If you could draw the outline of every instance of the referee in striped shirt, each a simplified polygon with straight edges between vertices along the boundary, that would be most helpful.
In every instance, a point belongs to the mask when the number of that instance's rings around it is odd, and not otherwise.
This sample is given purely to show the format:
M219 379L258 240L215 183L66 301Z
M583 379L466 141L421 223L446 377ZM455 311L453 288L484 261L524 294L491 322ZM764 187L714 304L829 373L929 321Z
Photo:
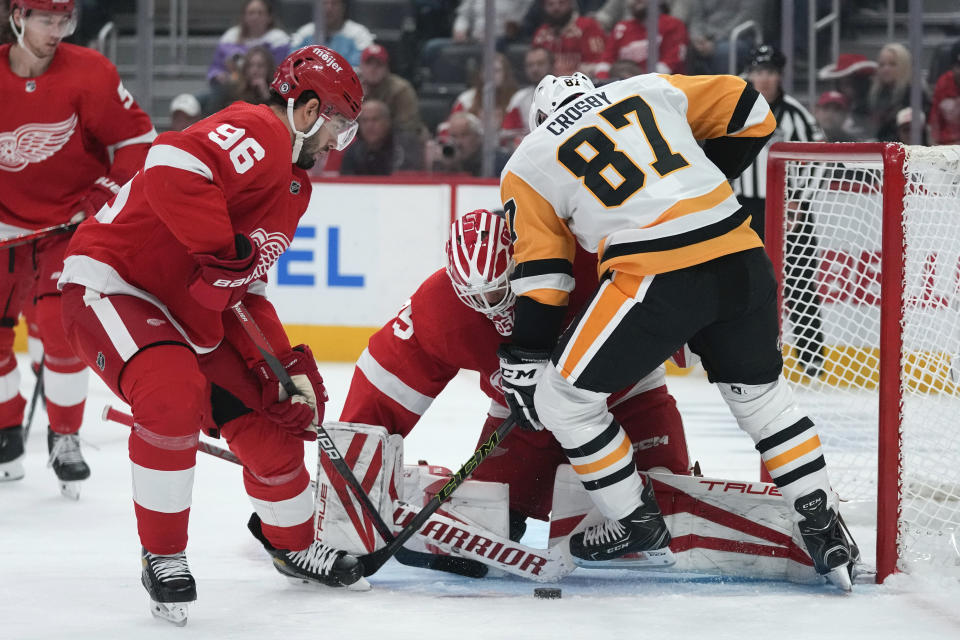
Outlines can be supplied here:
M782 72L786 62L785 56L771 45L761 45L751 52L747 70L748 80L768 102L777 122L776 130L756 158L732 184L742 206L751 216L751 226L763 240L764 232L767 161L770 144L779 141L792 141L797 142L824 141L824 136L814 117L793 97L784 93L781 83ZM794 201L786 204L794 217L787 233L787 250L784 257L785 268L784 303L794 328L797 358L805 374L813 378L819 377L823 367L823 339L820 314L821 300L816 290L817 246L812 214L801 192L794 192Z

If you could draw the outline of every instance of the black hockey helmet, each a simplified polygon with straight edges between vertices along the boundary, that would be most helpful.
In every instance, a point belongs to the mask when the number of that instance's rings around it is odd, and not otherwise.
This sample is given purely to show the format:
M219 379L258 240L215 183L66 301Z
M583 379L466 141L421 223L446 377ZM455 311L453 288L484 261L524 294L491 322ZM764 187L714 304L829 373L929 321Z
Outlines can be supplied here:
M764 69L773 70L782 73L786 63L786 59L783 53L771 45L767 44L763 44L756 47L750 52L749 61L747 67L748 71L755 69Z

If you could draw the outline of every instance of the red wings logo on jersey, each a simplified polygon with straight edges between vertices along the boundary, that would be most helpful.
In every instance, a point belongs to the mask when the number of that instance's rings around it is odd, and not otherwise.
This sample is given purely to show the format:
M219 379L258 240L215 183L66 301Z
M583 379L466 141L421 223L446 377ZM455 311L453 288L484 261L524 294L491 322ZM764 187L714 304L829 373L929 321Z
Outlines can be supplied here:
M0 132L0 169L13 172L22 171L28 164L42 162L55 154L69 141L75 130L78 119L76 114L72 114L68 119L58 123L30 123L22 125L12 132Z
M284 234L279 232L269 233L259 228L250 233L251 239L256 242L259 247L260 253L260 258L259 263L250 281L260 278L265 275L271 266L276 262L279 257L290 245L290 241Z

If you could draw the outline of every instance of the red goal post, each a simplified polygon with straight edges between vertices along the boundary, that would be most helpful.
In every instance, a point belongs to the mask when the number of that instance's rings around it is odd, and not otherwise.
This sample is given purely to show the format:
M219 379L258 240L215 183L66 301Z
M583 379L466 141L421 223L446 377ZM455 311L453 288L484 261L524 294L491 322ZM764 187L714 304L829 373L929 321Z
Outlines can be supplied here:
M765 243L778 279L785 377L794 389L801 406L818 425L832 483L843 501L845 518L876 523L876 561L878 582L895 571L960 573L960 265L960 147L913 147L892 143L774 143L768 156Z

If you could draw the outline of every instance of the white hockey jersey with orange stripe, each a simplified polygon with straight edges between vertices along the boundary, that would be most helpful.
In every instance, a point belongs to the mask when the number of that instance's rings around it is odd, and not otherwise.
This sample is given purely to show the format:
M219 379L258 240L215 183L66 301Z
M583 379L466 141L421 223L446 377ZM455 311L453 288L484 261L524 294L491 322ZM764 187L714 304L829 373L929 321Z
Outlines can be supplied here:
M565 305L573 283L569 267L574 255L574 242L599 255L599 274L612 269L640 276L666 272L705 262L728 254L762 246L722 172L706 156L697 141L722 137L766 137L776 128L775 118L765 100L741 79L733 76L693 76L646 74L609 84L577 97L526 137L506 165L501 176L501 196L514 238L514 255L517 265L512 281L515 292L547 305Z

